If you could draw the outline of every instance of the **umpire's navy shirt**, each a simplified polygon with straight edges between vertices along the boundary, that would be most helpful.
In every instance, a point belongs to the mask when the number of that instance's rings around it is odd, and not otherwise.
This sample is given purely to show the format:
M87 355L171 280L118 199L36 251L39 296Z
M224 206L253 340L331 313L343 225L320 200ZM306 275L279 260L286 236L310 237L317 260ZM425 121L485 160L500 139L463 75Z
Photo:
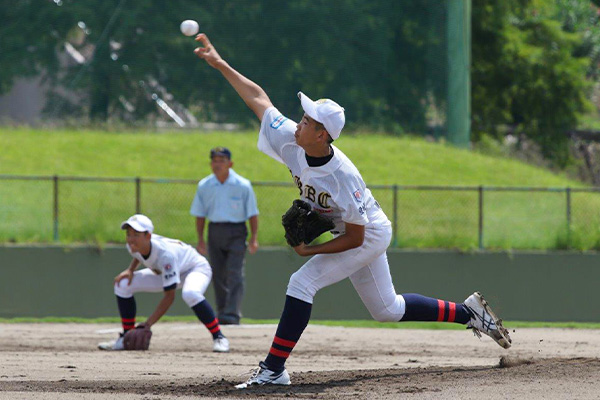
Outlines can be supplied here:
M210 222L223 223L221 222L236 223L244 222L251 217L259 214L255 195L252 188L250 181L236 173L233 169L229 169L229 175L224 183L219 182L214 173L201 180L198 184L197 191L191 206L190 213L195 216L207 218Z

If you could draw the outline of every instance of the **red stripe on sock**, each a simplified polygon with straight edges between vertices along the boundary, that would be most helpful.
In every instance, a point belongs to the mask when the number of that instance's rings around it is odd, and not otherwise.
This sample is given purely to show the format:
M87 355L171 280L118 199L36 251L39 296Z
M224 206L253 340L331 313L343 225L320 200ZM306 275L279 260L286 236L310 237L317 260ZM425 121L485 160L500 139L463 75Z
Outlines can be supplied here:
M292 348L295 346L296 342L291 341L279 338L280 337L275 336L273 342L276 344L287 347Z
M455 318L456 304L453 302L449 302L449 311L448 322L454 322Z
M209 330L211 333L215 333L219 331L220 329L220 328L218 325L212 328L209 328Z
M209 329L212 329L216 324L217 326L219 322L216 317L213 321L207 324L204 325Z
M445 302L443 300L439 300L438 298L438 317L437 321L444 321L445 306Z
M127 330L133 329L135 326L135 318L121 318L122 322L122 327L124 331Z
M269 353L275 356L284 358L288 358L290 354L290 352L287 352L271 347Z

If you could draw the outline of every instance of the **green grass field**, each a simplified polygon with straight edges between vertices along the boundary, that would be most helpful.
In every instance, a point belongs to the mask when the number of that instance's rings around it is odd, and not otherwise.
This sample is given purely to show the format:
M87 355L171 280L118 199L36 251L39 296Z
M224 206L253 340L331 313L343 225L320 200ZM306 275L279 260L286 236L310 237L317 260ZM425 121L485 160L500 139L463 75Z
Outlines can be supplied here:
M210 173L208 152L213 146L226 145L232 150L235 171L255 182L290 182L289 186L255 186L261 214L259 236L262 245L284 245L279 218L297 195L297 189L292 187L288 169L256 150L256 132L166 132L162 133L47 130L0 128L0 174L32 176L113 177L132 178L125 182L59 181L58 233L61 243L84 242L99 243L124 242L119 223L135 212L135 177L164 179L158 182L141 182L141 210L154 220L158 233L192 242L196 241L193 218L189 214L189 207L195 191L195 182ZM476 249L478 242L478 191L421 191L404 189L398 191L394 213L394 191L378 185L498 186L580 188L585 185L560 175L513 160L489 156L415 138L352 134L341 137L336 145L352 159L390 218L396 215L396 245L400 247ZM493 249L600 249L600 196L596 193L573 193L571 199L571 231L567 232L566 197L564 192L508 192L484 191L484 245ZM0 180L0 242L53 242L53 184L51 180L6 180ZM189 182L171 182L175 179L187 179Z

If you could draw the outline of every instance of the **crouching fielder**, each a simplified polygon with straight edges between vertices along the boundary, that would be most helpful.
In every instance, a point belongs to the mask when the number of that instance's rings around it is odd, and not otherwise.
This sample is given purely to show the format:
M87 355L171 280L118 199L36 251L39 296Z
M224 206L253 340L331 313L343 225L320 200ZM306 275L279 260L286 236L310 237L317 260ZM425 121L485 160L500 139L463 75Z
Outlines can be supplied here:
M219 323L211 306L204 296L212 276L212 271L208 261L189 245L177 240L154 234L152 221L146 216L137 213L121 224L121 229L126 230L126 246L133 259L129 267L114 278L114 290L122 323L123 331L117 340L98 344L101 350L126 350L126 332L137 328L148 329L162 317L173 303L176 289L182 289L182 297L213 336L213 352L229 352L229 342L220 329ZM145 323L135 326L136 310L135 293L140 292L161 292L165 295ZM136 271L140 263L148 268Z

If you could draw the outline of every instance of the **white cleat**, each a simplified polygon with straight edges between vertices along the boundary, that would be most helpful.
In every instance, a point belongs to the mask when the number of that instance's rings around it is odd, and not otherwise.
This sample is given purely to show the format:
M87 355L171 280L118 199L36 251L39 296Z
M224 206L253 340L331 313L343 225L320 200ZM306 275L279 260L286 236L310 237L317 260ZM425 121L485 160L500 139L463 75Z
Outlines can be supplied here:
M488 335L502 347L506 349L510 348L512 342L507 329L503 327L502 322L493 312L488 304L479 292L475 292L464 301L464 304L471 313L471 319L467 324L467 329L472 329L475 335L481 338L481 333Z
M98 344L98 349L103 350L112 351L125 350L123 340L123 335L122 335L117 339L112 341L106 342L102 342Z
M251 386L256 385L260 386L261 385L273 384L274 385L290 385L291 383L290 378L288 373L285 369L281 372L278 373L268 369L264 363L265 362L260 362L258 367L253 373L249 380L244 383L239 384L234 387L237 389L245 389Z
M229 352L230 348L228 339L225 337L220 337L213 340L213 352L215 352L224 353Z

